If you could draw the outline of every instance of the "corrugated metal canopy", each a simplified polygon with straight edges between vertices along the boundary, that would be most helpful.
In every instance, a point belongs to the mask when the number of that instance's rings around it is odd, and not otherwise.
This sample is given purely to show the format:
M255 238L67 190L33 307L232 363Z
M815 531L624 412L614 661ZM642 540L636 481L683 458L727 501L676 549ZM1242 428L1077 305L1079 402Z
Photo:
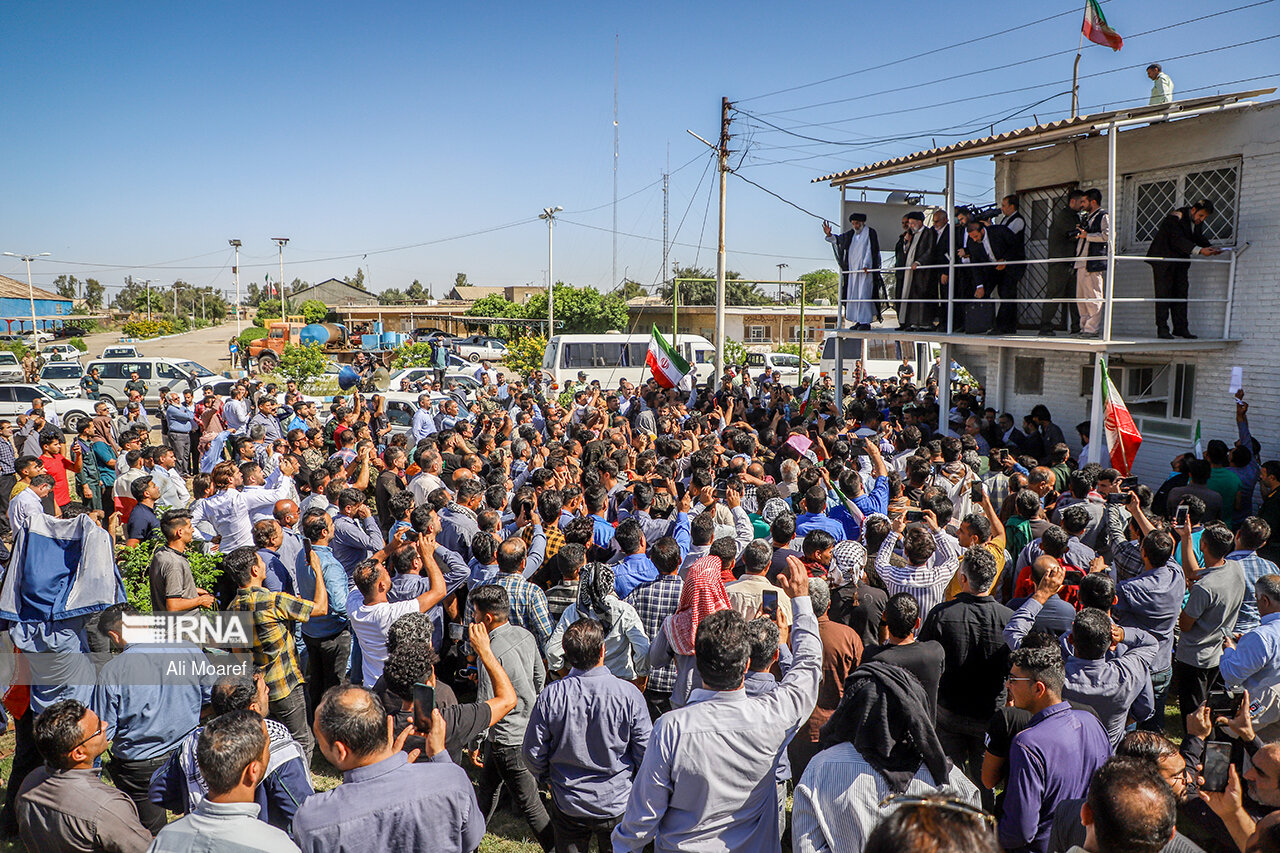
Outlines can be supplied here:
M812 182L829 182L833 186L934 167L950 161L1009 153L1097 133L1113 122L1137 119L1146 119L1155 122L1179 118L1275 92L1275 87L1223 95L1217 95L1152 106L1140 106L1066 119L931 149L816 178Z

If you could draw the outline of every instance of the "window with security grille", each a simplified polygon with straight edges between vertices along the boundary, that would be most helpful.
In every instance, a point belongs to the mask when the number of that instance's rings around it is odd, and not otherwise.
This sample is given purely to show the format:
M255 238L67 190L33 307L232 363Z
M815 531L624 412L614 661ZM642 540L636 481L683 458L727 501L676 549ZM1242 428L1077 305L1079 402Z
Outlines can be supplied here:
M1215 245L1232 245L1235 241L1241 165L1238 159L1190 165L1156 172L1142 173L1126 176L1123 202L1125 248L1129 251L1144 249L1149 245L1165 216L1173 210L1206 199L1213 203L1214 212L1204 223L1205 234Z
M747 337L748 341L759 342L768 340L766 328L760 325L753 325L747 327Z
M1112 362L1107 365L1110 378L1119 390L1140 431L1145 435L1174 439L1191 439L1194 431L1193 409L1196 374L1196 365L1192 363L1148 363L1118 364ZM1092 396L1093 366L1085 365L1081 372L1081 397L1087 400Z

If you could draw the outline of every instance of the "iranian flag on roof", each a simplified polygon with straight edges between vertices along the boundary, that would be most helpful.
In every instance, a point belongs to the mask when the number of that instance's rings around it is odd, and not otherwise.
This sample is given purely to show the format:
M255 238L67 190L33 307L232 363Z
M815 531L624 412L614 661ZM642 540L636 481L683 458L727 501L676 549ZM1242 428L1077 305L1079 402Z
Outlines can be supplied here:
M691 366L661 334L654 323L646 359L646 363L659 385L664 388L671 388L677 386L683 378L691 372Z
M1123 47L1123 37L1109 26L1099 4L1098 0L1087 0L1087 4L1082 25L1082 30L1084 37L1097 44L1118 51Z
M1119 471L1125 476L1129 476L1139 447L1142 442L1142 437L1126 405L1109 377L1105 360L1100 360L1104 406L1104 426L1107 444L1110 454L1112 467Z

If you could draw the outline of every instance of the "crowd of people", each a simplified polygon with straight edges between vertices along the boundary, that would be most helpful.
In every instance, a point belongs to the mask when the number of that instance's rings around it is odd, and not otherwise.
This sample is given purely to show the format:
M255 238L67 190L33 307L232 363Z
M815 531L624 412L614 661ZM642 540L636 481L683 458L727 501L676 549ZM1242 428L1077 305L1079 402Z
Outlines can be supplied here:
M1091 851L1280 851L1280 567L1280 461L1263 462L1240 395L1237 440L1178 457L1164 483L1143 484L1099 464L1080 465L1044 405L1021 420L983 407L977 390L957 387L951 412L938 412L936 379L856 377L841 408L822 390L802 401L777 376L730 372L688 394L650 381L611 388L480 371L481 386L462 407L424 392L410 427L393 427L378 396L348 395L325 405L245 379L224 399L168 400L165 433L100 414L70 442L37 411L0 427L0 475L12 555L0 599L14 648L55 677L15 681L4 699L17 740L0 827L33 851L476 850L504 799L543 850L687 851ZM221 610L249 620L249 644L235 653L131 643L119 569L105 560L56 558L46 542L75 530L85 549L155 547L145 574L153 614ZM195 664L157 681L136 675L154 657L251 663L207 678ZM194 554L221 553L220 576L205 589L195 581ZM342 782L319 791L316 773L337 771Z
M1016 195L1007 195L993 208L956 207L950 223L944 209L934 209L927 224L924 211L909 211L902 219L902 230L894 247L894 292L891 297L885 292L878 235L863 212L850 214L850 230L834 235L829 223L822 224L828 241L832 243L842 274L840 297L845 320L858 330L869 330L891 304L897 313L900 331L953 331L971 334L1014 335L1019 329L1019 296L1019 283L1026 273L1028 224ZM1102 328L1108 248L1112 235L1111 214L1104 209L1101 189L1071 189L1055 207L1047 224L1047 286L1038 320L1038 335L1052 337L1062 330L1086 338L1099 338ZM1157 338L1196 338L1188 324L1189 267L1191 255L1215 256L1223 251L1212 246L1203 224L1216 211L1211 200L1203 199L1168 212L1159 224L1146 255L1153 272ZM956 281L947 280L952 267Z

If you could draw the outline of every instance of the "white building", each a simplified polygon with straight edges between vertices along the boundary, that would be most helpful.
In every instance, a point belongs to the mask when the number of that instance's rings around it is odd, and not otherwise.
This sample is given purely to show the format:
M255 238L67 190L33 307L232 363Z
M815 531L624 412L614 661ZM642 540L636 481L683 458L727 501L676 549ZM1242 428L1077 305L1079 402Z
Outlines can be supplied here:
M1020 334L1007 336L913 333L916 338L942 344L944 362L953 357L974 372L986 388L987 404L1020 420L1037 403L1045 403L1077 452L1080 448L1073 426L1079 421L1092 421L1091 459L1107 459L1095 360L1103 356L1144 437L1133 472L1152 485L1166 477L1172 457L1191 448L1198 421L1205 441L1218 437L1230 444L1236 439L1235 406L1228 393L1232 366L1242 367L1253 435L1263 444L1263 458L1280 458L1280 344L1280 128L1280 101L1255 103L1249 99L1274 92L1269 89L1079 117L922 152L820 178L842 191L842 213L852 206L849 193L896 176L938 167L947 169L947 209L954 205L954 162L975 157L994 157L997 197L1016 192L1029 225L1028 258L1044 259L1049 218L1071 188L1100 188L1116 234L1108 260L1105 317L1101 338L1039 337L1036 331L1048 279L1043 264L1030 263L1020 286ZM1203 198L1211 199L1217 210L1205 227L1214 245L1232 250L1216 257L1193 259L1190 274L1191 327L1198 340L1156 338L1151 268L1142 260L1156 227L1169 211ZM893 337L891 328L837 332L842 337L877 340Z

